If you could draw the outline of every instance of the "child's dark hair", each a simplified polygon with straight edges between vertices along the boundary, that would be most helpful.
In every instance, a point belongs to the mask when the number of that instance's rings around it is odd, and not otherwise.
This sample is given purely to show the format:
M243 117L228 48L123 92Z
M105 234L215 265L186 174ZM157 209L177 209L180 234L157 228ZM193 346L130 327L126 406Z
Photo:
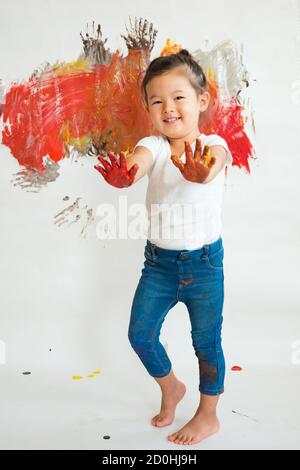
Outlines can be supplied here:
M146 104L148 104L148 99L146 90L146 86L151 79L179 67L185 72L192 86L198 95L204 93L208 87L207 79L202 68L194 59L187 49L181 49L179 52L165 56L161 56L151 61L147 69L141 85L142 96Z

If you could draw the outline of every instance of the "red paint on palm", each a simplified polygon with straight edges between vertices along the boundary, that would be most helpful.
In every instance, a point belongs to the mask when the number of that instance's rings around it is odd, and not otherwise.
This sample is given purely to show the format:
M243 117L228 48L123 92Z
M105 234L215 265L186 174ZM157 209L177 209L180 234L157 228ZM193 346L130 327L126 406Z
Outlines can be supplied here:
M107 161L102 156L98 156L98 160L104 165L104 170L100 165L95 165L94 168L101 173L105 180L110 184L118 188L124 188L129 186L133 184L134 178L136 174L138 169L138 165L136 164L131 167L128 172L126 158L123 152L120 153L120 159L119 164L113 153L109 152L108 154L111 161L111 164Z

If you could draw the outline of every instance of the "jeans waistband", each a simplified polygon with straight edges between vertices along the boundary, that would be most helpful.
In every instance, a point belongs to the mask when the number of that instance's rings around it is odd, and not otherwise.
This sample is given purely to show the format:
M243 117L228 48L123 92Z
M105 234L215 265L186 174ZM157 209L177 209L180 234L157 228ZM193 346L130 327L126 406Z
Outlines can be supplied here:
M189 259L188 258L192 259L200 257L203 258L209 257L209 255L218 251L223 247L222 237L220 236L217 240L209 244L205 244L201 248L194 250L171 250L159 247L151 242L147 239L146 245L150 250L153 257L159 256L161 258Z

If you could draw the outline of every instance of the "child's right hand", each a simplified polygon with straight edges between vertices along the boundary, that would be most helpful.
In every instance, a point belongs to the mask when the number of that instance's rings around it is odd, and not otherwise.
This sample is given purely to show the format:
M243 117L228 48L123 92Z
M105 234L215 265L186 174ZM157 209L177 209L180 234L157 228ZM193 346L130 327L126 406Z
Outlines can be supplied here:
M94 168L101 173L105 180L110 184L118 188L123 188L132 185L133 181L139 167L135 163L128 172L125 154L122 152L120 152L120 165L119 165L115 156L112 152L108 152L108 155L112 163L107 162L103 157L99 155L98 160L104 165L104 170L100 165L95 165Z

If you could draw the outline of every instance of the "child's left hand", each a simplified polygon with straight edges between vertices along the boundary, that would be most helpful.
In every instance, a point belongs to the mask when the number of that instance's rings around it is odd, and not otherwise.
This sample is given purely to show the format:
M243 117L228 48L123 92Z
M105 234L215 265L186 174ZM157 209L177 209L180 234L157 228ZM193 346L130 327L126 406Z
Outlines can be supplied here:
M186 162L187 163L183 164L179 157L175 155L171 155L171 159L174 165L178 167L185 179L192 182L196 182L200 183L204 182L210 172L210 170L215 163L217 159L213 156L211 156L211 151L208 145L204 147L203 156L201 153L202 148L200 139L196 139L196 143L194 157L192 151L191 147L189 143L185 141L185 146Z

